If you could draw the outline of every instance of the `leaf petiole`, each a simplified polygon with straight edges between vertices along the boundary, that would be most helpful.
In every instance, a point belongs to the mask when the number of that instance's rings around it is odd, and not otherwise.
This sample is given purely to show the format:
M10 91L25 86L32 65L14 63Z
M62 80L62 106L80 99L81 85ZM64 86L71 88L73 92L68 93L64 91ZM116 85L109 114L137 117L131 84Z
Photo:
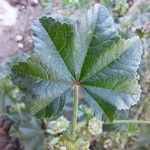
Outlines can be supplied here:
M71 136L74 140L76 137L76 133L77 119L78 108L79 98L79 85L75 85L73 91L73 96L74 94L73 98L74 96L73 106L73 110L72 121L71 132Z

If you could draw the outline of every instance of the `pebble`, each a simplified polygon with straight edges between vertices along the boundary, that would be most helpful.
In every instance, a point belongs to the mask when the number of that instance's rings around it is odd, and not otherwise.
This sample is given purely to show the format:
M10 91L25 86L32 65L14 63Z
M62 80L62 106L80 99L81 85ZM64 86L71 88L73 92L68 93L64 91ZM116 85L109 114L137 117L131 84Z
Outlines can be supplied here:
M19 42L23 40L23 36L21 35L16 35L15 40L17 42Z
M26 6L25 5L21 5L19 8L19 11L21 11L25 10Z
M18 47L19 49L23 49L24 47L23 43L18 43Z
M39 0L32 0L31 2L32 6L36 6L38 4Z
M29 50L33 49L33 41L31 37L27 37L27 39L26 37L24 43L25 41L24 45L25 43L25 48L26 46Z

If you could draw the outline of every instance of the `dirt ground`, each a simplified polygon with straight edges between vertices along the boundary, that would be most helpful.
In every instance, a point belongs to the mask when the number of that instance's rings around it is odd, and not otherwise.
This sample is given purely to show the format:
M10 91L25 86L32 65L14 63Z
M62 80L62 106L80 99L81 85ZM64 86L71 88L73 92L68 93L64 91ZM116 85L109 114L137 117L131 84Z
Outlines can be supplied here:
M4 0L0 0L0 60L3 60L7 57L13 55L18 52L21 51L27 51L31 49L32 49L32 40L30 35L31 29L30 31L31 22L39 16L40 16L42 7L40 2L36 0L30 0L32 1L24 0L8 0L10 1Z

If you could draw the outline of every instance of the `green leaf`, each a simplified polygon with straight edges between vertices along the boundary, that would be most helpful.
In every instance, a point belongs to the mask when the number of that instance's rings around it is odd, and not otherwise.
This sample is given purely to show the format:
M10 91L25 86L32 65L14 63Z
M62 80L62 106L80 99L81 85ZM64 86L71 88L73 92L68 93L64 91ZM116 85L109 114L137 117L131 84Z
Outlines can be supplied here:
M10 74L12 65L20 61L24 61L28 59L26 58L29 58L29 54L28 53L20 52L14 56L9 57L9 59L5 59L7 60L1 62L0 65L0 79L3 78L4 78Z
M51 116L52 112L51 111L51 106L49 101L36 100L33 104L33 107L31 108L32 114L38 117L42 117L45 118Z
M44 131L41 127L41 122L38 120L34 118L32 118L32 119L19 125L19 128L17 134L18 134L17 137L21 140L25 150L31 149L32 150L37 149L35 150L40 150L42 149L42 145L45 137L44 136Z
M22 94L21 92L16 85L13 84L10 77L8 75L10 74L11 70L11 66L17 62L27 60L28 57L29 59L29 55L25 53L19 53L15 56L13 56L9 58L9 59L4 62L3 61L0 65L0 112L1 114L5 114L5 116L7 112L8 114L8 107L9 109L11 105L14 105L21 100L23 95Z
M19 89L14 85L9 77L4 77L0 79L0 113L3 114L7 113L7 108L11 105L17 102L17 98L18 96L22 97L21 96L19 93Z
M61 16L49 17L43 17L33 23L33 38L35 46L33 55L25 62L20 62L12 67L12 72L11 76L13 81L21 90L27 94L33 103L32 111L34 115L49 117L49 115L55 117L59 115L72 106L73 96L72 88L78 84L80 87L80 99L81 103L85 102L90 106L95 115L99 116L101 118L105 118L110 120L114 119L116 110L125 109L129 109L132 105L136 104L140 97L140 86L139 86L136 78L139 65L141 59L142 51L141 43L139 37L134 37L126 41L121 38L114 25L112 18L106 8L98 3L87 12L87 14L82 21L70 20ZM47 109L49 110L47 114Z

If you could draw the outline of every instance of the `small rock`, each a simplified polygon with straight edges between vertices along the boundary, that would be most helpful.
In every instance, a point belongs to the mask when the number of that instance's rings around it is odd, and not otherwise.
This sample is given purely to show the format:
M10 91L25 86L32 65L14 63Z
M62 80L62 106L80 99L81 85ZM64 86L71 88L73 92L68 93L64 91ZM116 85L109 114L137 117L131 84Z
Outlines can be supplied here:
M31 37L29 35L27 38L28 43L33 43L33 41Z
M24 36L24 47L26 47L26 50L30 50L33 49L33 41L31 37L29 36L25 37L27 36Z
M24 47L23 43L18 43L18 47L19 49L23 49Z
M32 0L31 4L33 5L31 6L36 6L37 5L39 1L37 0Z
M22 11L26 9L26 6L24 5L20 5L19 10L20 11Z
M23 40L23 36L21 35L16 35L15 40L17 42L19 42Z

